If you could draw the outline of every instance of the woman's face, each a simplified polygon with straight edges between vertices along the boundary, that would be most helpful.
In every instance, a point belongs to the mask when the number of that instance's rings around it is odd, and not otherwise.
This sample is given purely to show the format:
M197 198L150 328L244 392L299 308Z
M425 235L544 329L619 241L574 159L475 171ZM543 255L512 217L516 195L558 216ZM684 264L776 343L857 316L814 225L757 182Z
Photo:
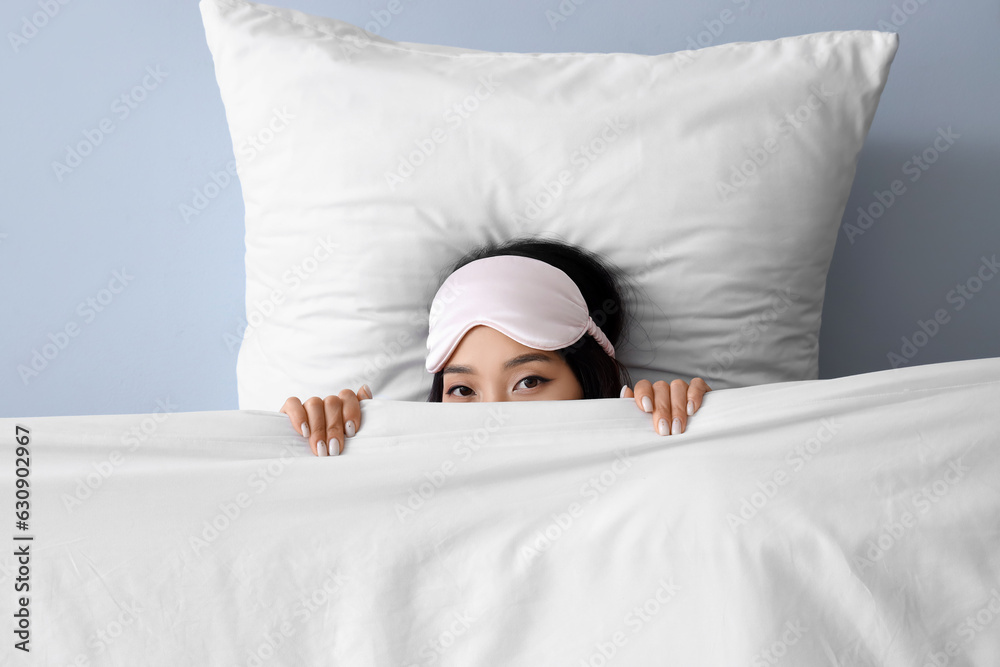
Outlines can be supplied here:
M479 325L467 332L443 368L443 389L442 402L495 402L525 400L571 400L583 398L583 389L568 364L554 351L543 351L525 346L490 327Z

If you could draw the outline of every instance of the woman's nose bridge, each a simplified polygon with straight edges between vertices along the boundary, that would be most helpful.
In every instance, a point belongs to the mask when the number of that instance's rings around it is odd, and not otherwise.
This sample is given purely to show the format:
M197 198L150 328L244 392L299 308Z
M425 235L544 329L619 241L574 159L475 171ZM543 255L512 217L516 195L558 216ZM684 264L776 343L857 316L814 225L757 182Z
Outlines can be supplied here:
M512 400L510 396L504 391L497 389L493 389L484 391L483 398L483 402L506 402Z

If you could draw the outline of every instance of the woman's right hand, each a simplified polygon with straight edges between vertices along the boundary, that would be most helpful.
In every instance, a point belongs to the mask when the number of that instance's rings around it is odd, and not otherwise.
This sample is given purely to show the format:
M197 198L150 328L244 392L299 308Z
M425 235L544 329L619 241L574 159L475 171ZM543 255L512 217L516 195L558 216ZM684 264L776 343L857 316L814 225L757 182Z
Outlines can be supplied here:
M289 397L279 411L288 415L294 429L308 439L313 454L319 456L335 456L341 453L346 437L353 437L361 427L360 400L371 399L373 394L367 384L361 387L357 393L347 389L323 399L316 397L309 398L303 403L296 397Z

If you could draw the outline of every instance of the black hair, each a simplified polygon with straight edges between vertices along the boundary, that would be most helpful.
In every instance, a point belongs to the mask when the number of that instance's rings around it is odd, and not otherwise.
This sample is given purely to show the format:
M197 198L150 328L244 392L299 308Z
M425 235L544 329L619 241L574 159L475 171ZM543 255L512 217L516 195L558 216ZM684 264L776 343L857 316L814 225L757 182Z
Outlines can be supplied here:
M579 288L592 318L612 344L618 358L622 344L627 340L628 323L625 318L630 317L623 299L623 289L634 290L629 278L621 269L592 252L563 241L533 237L511 239L504 242L490 241L470 251L451 267L447 275L475 260L502 255L515 255L541 260L564 271ZM623 385L632 383L627 368L615 358L611 358L591 335L585 334L578 341L557 351L570 367L583 389L584 399L607 398L618 398ZM427 402L439 402L443 401L443 370L435 373Z

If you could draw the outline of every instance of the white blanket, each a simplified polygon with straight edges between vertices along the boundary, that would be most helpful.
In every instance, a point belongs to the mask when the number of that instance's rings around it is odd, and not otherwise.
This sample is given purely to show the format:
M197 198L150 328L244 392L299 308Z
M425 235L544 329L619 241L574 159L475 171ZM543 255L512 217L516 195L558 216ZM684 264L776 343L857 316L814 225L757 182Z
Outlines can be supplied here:
M364 401L362 429L340 457L316 458L279 412L247 411L7 419L0 424L4 447L1 495L10 534L35 538L12 542L0 562L0 605L7 626L17 628L16 549L30 543L30 655L12 648L18 638L7 630L0 660L5 665L328 665L365 666L842 665L891 666L1000 665L1000 358L919 366L834 379L712 391L681 436L660 437L631 399L445 405L381 400ZM15 425L30 429L30 523L27 532L13 527Z

